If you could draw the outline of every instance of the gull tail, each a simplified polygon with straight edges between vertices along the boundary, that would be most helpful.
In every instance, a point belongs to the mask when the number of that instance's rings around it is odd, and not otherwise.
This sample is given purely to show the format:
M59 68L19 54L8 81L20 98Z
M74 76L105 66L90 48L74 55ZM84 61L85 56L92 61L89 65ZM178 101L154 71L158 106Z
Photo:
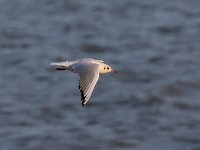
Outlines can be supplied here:
M68 61L64 62L54 62L50 63L50 65L57 66L56 69L56 70L61 71L68 70L68 65L69 67Z

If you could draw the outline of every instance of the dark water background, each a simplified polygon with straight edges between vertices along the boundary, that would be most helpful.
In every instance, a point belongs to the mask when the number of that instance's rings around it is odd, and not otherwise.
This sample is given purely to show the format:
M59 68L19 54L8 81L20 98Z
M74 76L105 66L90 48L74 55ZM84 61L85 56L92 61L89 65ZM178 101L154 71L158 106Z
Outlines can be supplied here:
M194 0L62 0L0 0L0 134L0 150L83 150L195 150L200 150L200 66L200 0ZM71 73L56 72L48 64L53 61L71 60L88 57L104 60L120 72L116 75L108 74L101 77L89 102L85 108L81 107L80 96L78 89L78 77Z

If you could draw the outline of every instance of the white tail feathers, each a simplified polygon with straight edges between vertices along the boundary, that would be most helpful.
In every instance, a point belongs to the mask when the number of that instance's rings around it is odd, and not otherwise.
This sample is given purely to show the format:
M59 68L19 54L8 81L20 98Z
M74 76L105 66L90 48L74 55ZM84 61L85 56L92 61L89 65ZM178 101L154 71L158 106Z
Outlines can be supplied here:
M53 62L49 64L52 65L56 66L56 70L61 71L63 71L67 69L66 66L66 62Z
M50 63L50 65L61 66L67 66L68 61L64 62L54 62Z
M50 65L54 65L58 66L62 64L63 63L53 62L51 63L50 64Z

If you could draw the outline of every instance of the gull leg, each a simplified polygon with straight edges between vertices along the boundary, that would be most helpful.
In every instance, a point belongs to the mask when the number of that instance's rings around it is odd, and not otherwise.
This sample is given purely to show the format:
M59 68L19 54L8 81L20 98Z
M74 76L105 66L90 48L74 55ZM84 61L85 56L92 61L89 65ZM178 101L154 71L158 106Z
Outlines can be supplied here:
M61 71L63 71L68 70L64 67L57 67L56 70Z

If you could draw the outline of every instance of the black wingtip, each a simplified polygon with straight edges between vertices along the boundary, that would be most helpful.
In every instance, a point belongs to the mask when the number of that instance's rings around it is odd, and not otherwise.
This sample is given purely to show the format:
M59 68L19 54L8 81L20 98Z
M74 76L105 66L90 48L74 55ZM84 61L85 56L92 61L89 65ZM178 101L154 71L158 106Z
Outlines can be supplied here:
M82 89L80 90L81 96L82 106L86 105L85 104L85 100L86 96L85 97Z
M86 106L85 105L85 101L84 100L80 100L82 101L82 107Z
M79 79L79 84L78 88L80 89L80 81Z
M86 106L84 105L86 104L82 103L82 107Z

